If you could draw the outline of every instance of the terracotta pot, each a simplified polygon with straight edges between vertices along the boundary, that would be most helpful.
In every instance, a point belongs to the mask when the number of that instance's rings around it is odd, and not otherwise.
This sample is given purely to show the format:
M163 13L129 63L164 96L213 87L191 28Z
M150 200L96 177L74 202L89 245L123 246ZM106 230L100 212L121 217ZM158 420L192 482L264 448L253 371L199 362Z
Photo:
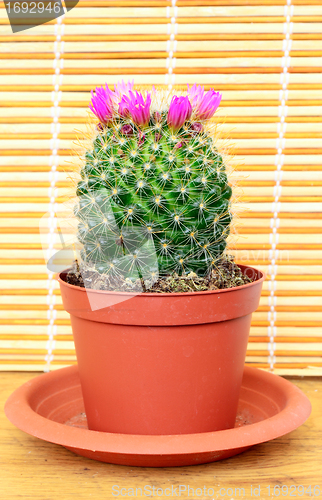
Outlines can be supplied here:
M242 379L252 313L258 308L264 274L258 270L241 265L242 271L254 273L256 281L239 287L206 292L164 294L146 293L133 296L125 293L90 290L68 284L64 281L67 271L61 273L58 278L65 310L70 313L82 391L89 429L114 433L159 435L210 432L234 427ZM101 303L100 308L93 311L90 305L93 298Z

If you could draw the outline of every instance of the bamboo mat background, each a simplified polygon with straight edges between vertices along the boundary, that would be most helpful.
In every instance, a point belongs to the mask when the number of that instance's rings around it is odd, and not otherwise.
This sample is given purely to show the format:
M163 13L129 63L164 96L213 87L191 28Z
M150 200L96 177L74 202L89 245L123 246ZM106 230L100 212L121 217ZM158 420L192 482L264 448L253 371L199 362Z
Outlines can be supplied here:
M0 370L51 370L74 363L75 357L69 318L63 309L57 283L46 267L38 233L39 219L47 212L52 212L69 190L68 165L77 130L84 131L91 88L104 83L113 84L121 78L134 79L138 85L176 87L196 82L223 92L223 100L216 118L224 134L230 137L235 150L235 177L239 182L239 217L235 224L239 237L231 242L231 252L235 254L237 262L254 265L268 273L259 308L253 316L247 359L249 364L282 374L322 375L322 141L322 0L130 0L126 1L80 0L78 6L62 18L36 28L12 35L3 2L0 2L0 364ZM48 248L55 246L55 236L49 231L55 219L52 214L48 221Z

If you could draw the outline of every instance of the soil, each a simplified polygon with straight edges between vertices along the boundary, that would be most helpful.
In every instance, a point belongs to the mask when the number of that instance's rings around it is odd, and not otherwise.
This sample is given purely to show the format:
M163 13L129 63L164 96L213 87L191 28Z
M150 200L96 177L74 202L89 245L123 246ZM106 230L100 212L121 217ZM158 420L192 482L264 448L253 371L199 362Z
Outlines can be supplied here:
M175 274L169 276L161 277L155 282L144 281L139 279L135 281L131 281L119 275L115 276L101 274L96 271L92 267L80 264L76 260L73 266L66 276L65 281L70 284L85 288L100 290L118 291L127 292L131 291L140 292L167 293L190 292L224 289L240 286L256 280L243 274L239 266L235 264L233 256L227 256L217 263L216 269L212 270L211 275L204 277L199 277L194 273L182 276Z

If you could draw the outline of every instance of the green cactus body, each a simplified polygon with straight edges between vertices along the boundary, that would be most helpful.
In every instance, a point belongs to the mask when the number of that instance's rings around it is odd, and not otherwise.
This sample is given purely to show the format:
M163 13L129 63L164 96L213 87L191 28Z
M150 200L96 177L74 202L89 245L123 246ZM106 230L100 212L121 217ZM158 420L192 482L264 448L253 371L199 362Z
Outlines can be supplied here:
M132 270L165 276L175 273L180 275L194 272L199 276L206 276L222 256L225 249L231 220L230 203L232 192L227 180L225 165L209 132L203 130L197 133L189 120L181 129L174 133L168 127L165 113L152 115L148 126L142 131L128 119L116 118L107 127L101 127L93 141L93 148L85 153L85 163L81 170L81 179L77 189L78 203L74 211L79 221L78 230L78 239L83 246L82 259L100 273L118 272L131 277Z

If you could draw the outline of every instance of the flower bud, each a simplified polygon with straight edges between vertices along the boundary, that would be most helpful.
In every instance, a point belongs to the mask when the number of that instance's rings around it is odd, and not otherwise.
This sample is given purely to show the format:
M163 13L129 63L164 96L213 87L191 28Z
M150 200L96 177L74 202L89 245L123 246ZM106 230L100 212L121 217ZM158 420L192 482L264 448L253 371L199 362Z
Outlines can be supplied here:
M192 107L188 97L186 95L185 97L181 96L182 97L173 96L170 105L167 117L167 121L169 128L175 131L181 128L185 122L185 121L189 119L192 113Z
M126 124L122 126L121 131L120 129L121 134L128 136L131 136L133 134L133 130L131 126L132 125Z
M191 130L194 134L195 135L202 132L203 128L202 124L198 122L193 122L195 123L192 123L190 128Z

